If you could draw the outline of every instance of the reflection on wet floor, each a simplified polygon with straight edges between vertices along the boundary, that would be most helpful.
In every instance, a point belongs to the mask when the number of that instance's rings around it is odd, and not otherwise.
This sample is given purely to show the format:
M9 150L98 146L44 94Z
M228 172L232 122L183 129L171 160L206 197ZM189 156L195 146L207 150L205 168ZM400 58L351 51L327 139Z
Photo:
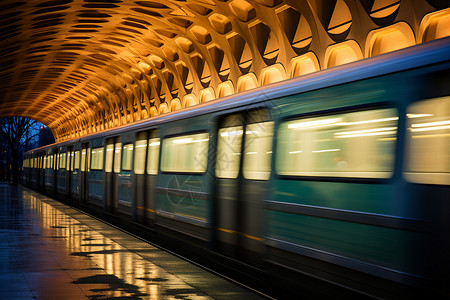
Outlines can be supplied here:
M22 188L14 188L0 182L0 298L5 299L212 299L258 299L259 297L243 289L137 239L49 198Z

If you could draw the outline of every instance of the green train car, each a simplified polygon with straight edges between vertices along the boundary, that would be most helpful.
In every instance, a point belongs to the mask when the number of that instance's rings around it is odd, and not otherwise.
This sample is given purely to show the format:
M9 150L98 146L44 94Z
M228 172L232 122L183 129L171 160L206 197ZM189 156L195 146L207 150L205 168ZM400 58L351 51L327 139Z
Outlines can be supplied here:
M422 295L450 296L450 150L450 37L263 87L114 129L30 151L25 155L22 179L24 184L62 199L106 218L136 225L138 230L158 236L221 266L222 270L239 269L277 298L345 297L349 294L382 298L415 297Z

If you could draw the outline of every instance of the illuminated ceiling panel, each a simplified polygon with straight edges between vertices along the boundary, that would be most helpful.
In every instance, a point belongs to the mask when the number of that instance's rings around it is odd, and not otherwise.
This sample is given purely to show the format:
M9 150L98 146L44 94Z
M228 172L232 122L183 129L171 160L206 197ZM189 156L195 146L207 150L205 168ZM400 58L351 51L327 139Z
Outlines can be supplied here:
M49 126L58 141L74 138L194 105L234 93L284 79L286 75L297 76L343 63L400 48L405 45L392 45L397 40L404 40L409 45L449 35L447 27L450 16L448 1L430 0L409 1L401 0L305 0L298 1L276 0L185 0L121 1L73 0L29 1L3 0L0 4L0 32L1 44L0 67L0 116L23 116L35 119Z

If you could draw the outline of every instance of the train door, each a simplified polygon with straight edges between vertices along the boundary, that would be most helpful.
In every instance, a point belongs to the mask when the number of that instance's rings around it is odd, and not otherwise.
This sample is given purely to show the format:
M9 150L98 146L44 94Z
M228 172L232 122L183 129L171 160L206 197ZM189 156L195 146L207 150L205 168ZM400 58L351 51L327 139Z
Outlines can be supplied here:
M103 138L99 138L91 141L90 160L88 164L88 171L87 176L88 184L87 188L88 192L88 199L89 203L93 204L99 207L103 208L105 195L104 192L105 179L104 172L104 154L105 150Z
M217 140L215 201L216 213L216 239L218 252L237 257L256 264L261 262L263 243L263 210L264 200L267 200L270 189L269 183L271 163L273 132L273 123L270 119L269 113L265 108L226 116L220 121Z
M80 163L81 159L81 145L79 144L74 146L73 151L73 157L71 169L71 189L70 187L72 200L76 202L80 202L80 185L81 171L80 167L81 167Z
M72 201L72 197L71 193L72 189L72 181L73 165L74 153L73 146L69 146L67 149L66 171L67 176L66 177L66 194L65 196L67 200L71 202Z
M135 148L135 155L133 173L134 171L133 182L133 187L135 191L135 213L137 223L145 224L145 172L146 160L147 138L147 132L139 132L136 137Z
M111 202L110 212L114 214L116 214L118 209L118 200L119 182L119 178L121 167L121 161L122 147L121 138L119 137L115 137L114 140L114 148L113 165L113 169L111 194L112 204Z
M46 159L46 153L44 152L42 153L41 154L41 161L40 178L39 177L40 185L40 191L43 192L45 191L45 177Z
M80 200L82 204L86 204L87 202L88 190L87 180L87 175L89 171L90 153L90 148L88 143L84 143L82 144L81 155L81 166L80 171L81 169L80 178Z
M53 163L52 182L52 190L51 194L56 196L57 194L57 171L59 167L58 160L59 156L58 155L58 148L56 148L55 150L54 148L53 159L52 157Z
M137 135L135 147L134 172L134 186L135 192L136 214L137 221L140 223L151 227L154 226L155 214L155 201L156 177L158 170L158 162L160 142L156 129L149 132L141 132Z
M57 157L57 174L56 172L57 180L57 192L58 196L63 197L65 196L66 190L66 151L67 150L62 147L60 147Z
M122 143L120 163L120 171L117 178L118 179L117 208L119 212L132 216L134 220L133 211L133 207L134 191L132 187L133 176L132 175L133 160L134 148L134 137L130 135L130 136L122 136Z
M108 138L106 141L105 169L105 198L104 205L103 209L108 212L113 212L113 201L114 197L113 196L114 188L113 181L114 183L113 166L114 158L115 142L115 138Z
M147 156L145 178L145 192L144 213L145 225L152 227L154 227L155 223L156 197L156 180L158 172L159 166L160 145L160 141L159 134L157 130L151 130L148 135L148 139Z

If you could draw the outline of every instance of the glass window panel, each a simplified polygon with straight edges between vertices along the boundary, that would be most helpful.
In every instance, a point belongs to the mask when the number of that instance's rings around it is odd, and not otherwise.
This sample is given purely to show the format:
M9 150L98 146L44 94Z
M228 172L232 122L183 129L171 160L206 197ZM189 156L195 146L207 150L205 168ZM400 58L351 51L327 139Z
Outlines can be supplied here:
M66 164L66 168L70 171L71 169L71 165L70 163L72 155L72 151L68 151L70 152L67 152Z
M53 168L53 154L49 154L48 157L48 168L51 169Z
M218 138L218 142L216 164L216 176L220 178L237 178L239 171L240 160L242 139L243 133L243 126L233 126L219 129Z
M45 154L44 158L43 167L44 169L47 168L47 157Z
M82 148L81 155L81 171L85 171L86 161L86 152L87 152L85 148L83 150Z
M171 172L181 172L198 173L205 172L207 167L208 144L209 140L209 133L200 133L198 134L186 135L163 139L161 166L162 171Z
M120 172L121 160L121 152L122 144L120 143L115 143L114 160L114 171L115 173L119 173Z
M134 166L134 170L135 174L144 174L146 165L145 163L147 146L147 142L146 138L141 140L137 140L136 143L136 148Z
M56 170L59 170L60 164L60 153L56 154L55 155L55 166Z
M148 142L148 151L147 170L147 174L154 175L156 175L158 172L159 152L160 148L160 139L158 138L150 138Z
M407 146L406 157L405 176L409 181L430 184L450 184L450 96L421 101L410 105L407 110Z
M103 147L99 147L97 148L93 148L91 154L91 166L92 170L102 170L103 168L103 159L104 149Z
M329 116L299 119L285 122L280 125L277 146L277 157L276 162L277 172L282 175L305 176L346 177L377 178L389 178L394 170L394 157L398 117L395 109L377 109L372 110L338 114Z
M91 149L89 146L87 149L87 157L86 155L87 163L87 172L89 172L91 167Z
M126 171L130 171L132 167L133 149L134 149L133 144L127 144L123 146L122 159L122 170Z
M108 144L106 147L106 151L105 168L105 172L112 172L113 161L114 149L114 144Z
M270 176L271 166L273 131L273 121L265 122L250 124L246 126L246 130L243 170L243 174L246 179L261 180L268 180Z
M80 151L78 150L74 152L74 165L73 169L76 170L78 170L80 167Z
M61 153L60 156L59 168L64 169L65 169L66 165L65 166L66 160L66 153Z

